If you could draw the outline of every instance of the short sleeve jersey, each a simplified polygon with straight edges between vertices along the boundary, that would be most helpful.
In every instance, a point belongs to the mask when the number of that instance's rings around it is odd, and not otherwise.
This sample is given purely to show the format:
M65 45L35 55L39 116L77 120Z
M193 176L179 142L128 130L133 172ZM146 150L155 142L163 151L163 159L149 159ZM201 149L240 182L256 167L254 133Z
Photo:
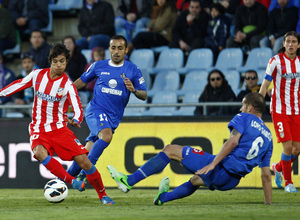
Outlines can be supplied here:
M145 81L139 68L134 64L130 62L125 60L123 64L118 66L114 65L110 60L103 60L94 62L86 72L82 74L81 79L85 84L91 81L96 78L97 79L94 88L94 97L91 101L90 104L97 107L103 110L112 122L121 121L123 116L124 110L129 100L130 92L126 87L124 82L124 78L129 78L133 84L134 88L137 90L146 90L146 86Z
M270 110L279 114L292 115L299 115L300 104L299 103L300 68L300 57L296 56L294 60L289 59L284 53L280 53L270 59L266 71L265 79L271 81L273 80L274 87L272 92Z
M258 166L261 167L269 167L273 149L272 136L270 130L266 126L264 122L258 117L252 114L244 113L237 114L229 123L228 127L231 132L235 128L241 135L238 145L234 148L230 154L223 159L221 163L228 172L236 174L240 176L244 176L252 171L254 167Z

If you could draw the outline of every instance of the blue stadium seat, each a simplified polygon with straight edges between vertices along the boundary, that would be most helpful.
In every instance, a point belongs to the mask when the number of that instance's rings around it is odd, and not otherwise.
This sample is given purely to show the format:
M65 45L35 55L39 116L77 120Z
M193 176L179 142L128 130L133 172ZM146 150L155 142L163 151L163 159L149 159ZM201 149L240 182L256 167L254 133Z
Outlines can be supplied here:
M146 109L146 107L126 107L124 111L124 116L141 116L143 111L147 110ZM131 94L129 100L128 104L147 104L147 100L145 101L139 99L133 94Z
M231 87L233 91L236 95L240 92L241 83L241 79L240 74L238 71L234 70L230 70L222 72L224 73L226 79Z
M171 113L175 116L193 116L196 108L196 106L183 106L173 112ZM201 94L202 93L200 93L196 91L191 91L189 92L188 92L184 95L182 103L197 103L199 102L199 98Z
M49 7L48 11L49 17L49 21L48 25L44 28L43 27L40 31L44 32L45 33L52 34L53 32L53 13L50 9Z
M92 50L90 49L82 49L81 52L85 57L87 61L87 63L90 63L92 59L92 54L91 56Z
M212 67L213 63L213 53L211 49L205 48L198 48L200 49L195 49L191 51L191 52L188 56L186 64L184 67L178 69L178 72L181 74L185 74L193 70L206 70L211 67Z
M105 59L111 59L111 55L108 48L107 50L106 48L105 53Z
M170 48L172 49L165 50L160 53L157 63L155 67L148 70L150 74L155 74L159 72L159 71L168 70L175 70L183 66L184 60L184 55L182 50L177 48Z
M241 49L239 48L225 48L219 53L215 66L213 66L210 70L214 69L218 69L222 71L229 70L236 70L243 65L243 53Z
M155 77L154 82L152 88L148 91L148 95L149 97L153 97L157 92L162 91L176 91L179 89L180 83L180 77L177 71L160 71Z
M152 104L177 104L177 96L175 92L173 91L158 91L154 96L152 100ZM176 110L176 107L168 106L164 107L150 107L149 110L142 112L142 115L145 116L172 116L172 112Z
M270 59L273 55L272 49L265 47L267 48L255 48L251 50L246 61L245 65L239 68L238 69L239 72L244 72L251 69L254 70L258 71L262 70L266 70L267 65Z
M49 9L53 11L69 11L71 9L76 9L80 10L83 6L83 0L59 0L55 3L50 3L49 5Z
M156 54L160 54L162 51L167 50L170 48L167 46L159 46L157 47L152 47L151 50Z
M206 71L201 70L197 71L192 71L186 74L183 84L181 89L176 91L176 94L179 96L184 96L187 92L191 92L202 93L208 81L207 82L208 72Z

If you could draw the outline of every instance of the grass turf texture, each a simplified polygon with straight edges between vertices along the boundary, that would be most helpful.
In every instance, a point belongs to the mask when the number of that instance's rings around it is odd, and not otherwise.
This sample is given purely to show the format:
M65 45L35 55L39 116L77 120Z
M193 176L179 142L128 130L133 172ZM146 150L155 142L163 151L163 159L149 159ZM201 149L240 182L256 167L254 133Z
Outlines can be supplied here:
M300 214L300 201L298 193L287 193L283 190L273 189L273 201L275 205L269 206L263 204L263 191L260 189L237 189L225 192L215 191L214 192L204 189L197 190L192 196L166 203L161 206L156 206L152 203L157 191L148 189L133 189L129 193L125 194L116 189L107 189L108 195L117 203L114 205L102 205L98 199L93 189L88 189L81 193L70 188L68 198L60 204L49 203L44 197L42 189L0 189L0 219L71 219L120 219L124 220L153 219L235 219L273 219L298 219Z

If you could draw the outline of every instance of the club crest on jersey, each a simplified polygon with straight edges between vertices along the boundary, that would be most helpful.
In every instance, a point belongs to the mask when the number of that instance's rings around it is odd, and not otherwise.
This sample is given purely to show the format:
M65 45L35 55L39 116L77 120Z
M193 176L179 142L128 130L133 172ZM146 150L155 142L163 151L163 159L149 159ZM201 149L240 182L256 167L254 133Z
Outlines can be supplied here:
M197 149L193 148L192 152L196 154L203 155L204 155L204 151Z
M284 138L285 134L284 136L284 132L280 132L280 137L283 138Z
M124 72L123 74L122 72L121 77L123 79L126 77Z
M74 139L74 140L79 146L82 145L78 139Z
M57 93L58 96L62 96L64 91L64 88L60 87L59 86Z

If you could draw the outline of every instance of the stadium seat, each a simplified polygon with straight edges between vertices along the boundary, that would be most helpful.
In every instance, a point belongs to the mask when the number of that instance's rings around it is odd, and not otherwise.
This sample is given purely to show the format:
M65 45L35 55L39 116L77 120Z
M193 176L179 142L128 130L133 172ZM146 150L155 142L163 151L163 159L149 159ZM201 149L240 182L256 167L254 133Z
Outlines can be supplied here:
M270 59L273 55L272 49L268 48L255 48L251 50L246 61L245 65L239 68L238 69L239 72L244 72L251 69L254 70L258 71L263 70L265 71L268 63Z
M196 106L183 106L176 110L171 113L175 116L193 116L196 108ZM199 102L199 98L201 94L202 93L200 93L196 91L191 91L189 92L188 92L184 95L182 103L197 103Z
M124 111L124 116L141 116L143 111L147 110L146 109L146 107L126 107ZM129 99L128 104L147 104L147 100L145 101L142 100L137 98L134 94L131 94Z
M195 49L191 51L191 52L188 56L186 64L184 67L178 69L177 71L181 74L185 74L190 71L195 70L206 70L211 67L212 67L213 63L213 53L211 49L205 48L198 48L200 49Z
M258 84L262 84L264 78L266 73L266 70L262 69L263 70L259 70L257 71L258 79Z
M148 95L149 97L153 97L157 92L162 91L176 91L179 89L180 83L180 77L177 71L160 71L155 77L154 82L152 88L148 91Z
M87 63L90 63L92 59L91 55L92 51L91 49L83 49L82 48L81 53L85 56Z
M166 50L170 49L169 48L168 46L161 46L157 47L152 47L151 49L154 53L159 54L163 51Z
M3 52L3 56L7 56L17 54L15 55L19 55L21 52L21 39L19 31L16 30L16 34L17 40L16 46L13 48L4 50Z
M48 10L49 18L49 22L47 26L46 27L41 29L40 31L41 31L48 34L52 34L53 32L53 13L49 8Z
M159 71L168 70L176 70L181 67L183 66L184 60L184 55L182 50L177 48L170 48L172 49L165 50L160 53L157 63L155 67L148 70L150 74L155 74L159 72Z
M107 50L106 48L105 53L105 59L111 59L111 55L108 48Z
M152 100L152 104L177 104L177 96L175 92L173 91L158 91L154 96ZM142 112L142 115L145 116L172 116L172 112L176 110L176 107L174 106L167 106L165 107L150 107L149 110Z
M236 95L239 93L241 85L241 80L240 73L238 71L234 70L230 70L222 72L224 73L226 79L231 87L233 91Z
M83 0L57 0L57 1L55 4L54 2L49 4L49 9L53 11L69 11L71 9L76 9L80 10L83 6Z
M241 49L239 48L224 48L219 54L217 58L216 64L211 69L210 67L210 72L213 69L218 69L222 71L229 70L236 70L243 65L243 53Z
M208 72L206 71L201 70L197 71L192 71L186 74L183 84L181 89L176 91L176 94L179 96L184 96L187 92L191 92L202 93L208 81L207 82Z
M144 69L153 68L154 64L154 52L150 49L136 49L134 50L133 50L130 56L130 61L137 65L140 69Z

